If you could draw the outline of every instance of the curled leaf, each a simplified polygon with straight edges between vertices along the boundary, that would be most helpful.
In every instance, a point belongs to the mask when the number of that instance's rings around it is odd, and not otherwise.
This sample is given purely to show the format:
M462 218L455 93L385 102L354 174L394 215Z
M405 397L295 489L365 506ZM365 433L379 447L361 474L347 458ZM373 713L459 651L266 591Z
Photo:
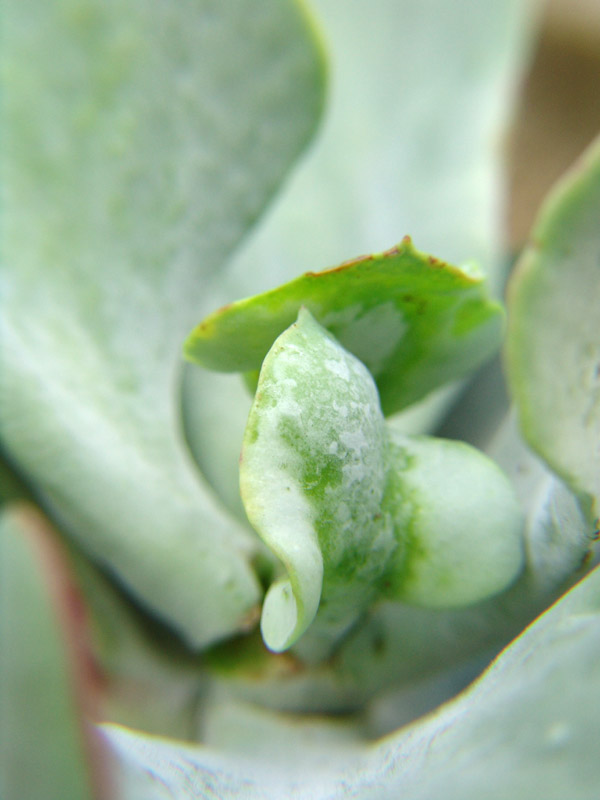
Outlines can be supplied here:
M522 516L508 480L489 459L466 445L433 439L402 437L387 426L380 409L376 387L369 371L302 308L296 321L275 342L263 364L245 435L240 467L241 494L250 522L285 566L285 574L271 585L263 606L261 627L266 644L276 652L289 648L311 627L309 646L304 640L302 656L317 660L379 596L427 606L448 607L476 602L507 587L522 567Z
M323 593L326 616L341 629L354 618L356 608L373 598L373 584L382 572L390 552L397 547L392 532L379 513L383 495L385 475L384 457L385 429L375 387L367 370L314 321L309 312L302 309L296 322L277 339L263 365L259 385L246 430L240 466L241 493L249 519L286 567L287 575L272 585L264 601L261 629L267 645L277 652L291 646L314 620Z

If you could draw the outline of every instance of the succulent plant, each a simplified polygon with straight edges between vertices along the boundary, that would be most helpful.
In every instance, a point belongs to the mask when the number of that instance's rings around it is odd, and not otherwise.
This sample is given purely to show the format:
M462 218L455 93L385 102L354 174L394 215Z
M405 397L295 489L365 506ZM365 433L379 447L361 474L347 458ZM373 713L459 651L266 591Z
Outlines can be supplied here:
M0 732L0 794L7 800L217 798L332 800L336 798L590 798L598 787L596 701L600 696L600 578L595 568L600 470L600 144L597 140L549 194L524 250L514 258L502 234L503 182L501 143L536 26L535 8L515 0L341 2L333 0L142 2L8 0L4 28L4 247L0 392Z

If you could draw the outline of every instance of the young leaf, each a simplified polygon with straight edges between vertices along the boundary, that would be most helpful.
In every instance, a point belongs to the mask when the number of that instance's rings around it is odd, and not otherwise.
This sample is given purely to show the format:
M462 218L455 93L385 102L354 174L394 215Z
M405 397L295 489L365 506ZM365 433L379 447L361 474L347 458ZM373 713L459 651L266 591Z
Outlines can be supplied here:
M240 464L240 485L245 508L251 523L286 567L286 575L271 586L264 601L261 627L266 644L276 652L286 649L297 640L313 621L322 598L321 623L334 626L338 635L374 597L376 583L396 543L389 521L380 513L385 482L384 450L386 433L375 387L367 370L314 321L309 312L302 308L297 321L277 339L264 362L256 396L246 428Z
M288 648L315 622L301 652L304 658L320 659L367 607L381 595L427 606L448 607L474 603L505 588L517 575L523 563L522 516L507 479L486 457L466 445L432 439L411 439L392 433L384 423L373 379L362 363L354 357L302 307L297 321L278 337L263 363L256 396L249 416L240 463L240 489L249 520L286 568L286 574L271 586L265 598L261 627L266 644L277 652Z
M196 647L252 626L262 592L251 564L256 538L224 511L194 469L181 436L178 402L181 342L206 299L207 287L252 224L313 131L322 104L322 58L302 9L290 0L148 4L136 2L10 0L4 10L4 261L0 426L9 457L27 475L56 519L151 609L174 626Z
M532 241L522 257L509 287L510 319L506 351L508 373L524 436L532 447L579 497L591 525L597 515L600 492L600 328L598 321L600 296L600 140L597 140L577 165L559 184L544 206L533 232Z
M492 461L474 448L463 443L426 437L407 437L392 432L390 444L390 487L384 507L392 511L397 531L402 531L406 543L402 561L391 570L388 596L425 607L446 608L469 605L505 589L521 571L524 561L523 536L524 519L510 482Z
M483 281L415 249L408 237L399 245L386 252L358 259L318 273L308 273L272 291L231 304L213 313L195 328L185 344L186 357L210 369L245 372L258 369L276 337L294 321L301 306L305 306L322 325L332 332L344 347L363 361L376 380L384 413L391 414L420 399L434 389L469 372L493 354L500 344L503 320L502 307L488 299Z
M453 263L461 264L473 259L482 266L495 295L503 284L505 263L500 209L503 205L503 132L512 118L510 96L519 76L532 29L533 3L510 0L468 0L459 6L444 0L382 0L374 14L372 0L311 0L322 27L332 70L327 105L319 134L251 236L237 250L211 307L279 285L318 265L336 264L359 253L371 253L408 230L425 251L442 254ZM212 376L191 368L186 383L187 430L192 451L202 465L214 463L214 440L229 439L231 406L213 402L208 423L199 410L211 389ZM446 387L402 413L407 433L433 430L454 394ZM239 449L226 460L220 445L217 458L226 470L210 478L214 487L227 501L237 483ZM239 416L246 418L248 406L242 402Z

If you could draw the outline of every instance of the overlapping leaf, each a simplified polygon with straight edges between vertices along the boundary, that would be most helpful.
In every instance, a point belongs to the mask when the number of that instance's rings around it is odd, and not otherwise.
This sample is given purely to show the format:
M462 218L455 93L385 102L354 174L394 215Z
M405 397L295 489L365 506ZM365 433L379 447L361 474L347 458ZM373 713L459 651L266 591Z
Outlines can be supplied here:
M377 597L389 597L429 607L451 607L471 604L504 589L517 575L523 562L521 513L510 485L499 470L480 453L461 443L396 435L385 425L374 381L368 370L302 308L295 323L277 338L263 363L254 402L249 416L240 461L241 494L250 522L285 566L285 574L270 586L263 605L261 627L266 644L275 651L287 650L311 626L307 640L299 642L305 657L322 658Z
M175 794L185 800L200 793L209 798L247 797L274 800L287 795L303 800L340 800L350 793L361 800L389 800L400 796L409 800L437 800L441 797L474 800L482 798L526 800L537 795L549 800L588 800L597 790L600 772L596 751L597 707L600 696L600 684L596 667L600 653L600 574L596 571L525 631L466 692L434 714L375 743L361 747L355 742L333 743L328 750L330 756L324 764L322 752L310 746L316 735L314 730L306 742L301 722L295 731L289 717L275 718L270 725L255 721L263 739L234 737L234 756L208 748L184 747L124 730L105 728L104 733L114 750L119 767L120 786L124 800L161 800ZM287 743L285 750L276 746L283 737ZM323 730L321 737L333 737L332 730Z
M487 297L483 280L417 251L408 238L386 253L362 258L322 272L308 273L270 292L233 303L212 314L199 324L188 338L185 349L186 356L206 367L222 371L249 371L258 369L276 337L294 321L301 306L305 306L321 324L331 331L344 347L363 361L376 380L384 413L393 413L420 399L434 389L469 372L490 356L500 344L503 316L501 307Z
M372 253L410 233L421 248L459 264L476 259L488 277L494 294L502 286L504 257L501 252L503 133L511 113L511 95L530 39L533 3L510 0L471 0L458 6L445 0L377 0L353 0L351 10L345 0L313 0L330 57L331 79L322 127L312 147L259 226L234 256L232 268L214 288L212 308L285 282L307 270L341 262L360 253ZM238 447L227 448L233 412L238 429L246 419L250 402L237 390L235 378L222 377L218 385L238 402L213 400L207 418L199 411L211 389L212 376L190 368L186 375L184 399L188 436L198 462L208 466L207 475L220 496L229 501L237 486ZM448 394L442 399L433 396L403 413L404 429L409 432L431 430L448 404ZM222 440L217 458L213 455L215 440Z
M13 461L30 477L51 513L147 605L198 646L252 625L261 591L251 564L255 543L248 531L225 513L193 469L181 436L177 397L181 340L197 318L209 283L258 214L311 133L321 106L322 63L303 12L292 2L139 3L135 0L114 4L91 0L68 0L62 4L14 0L4 11L4 260L1 423L3 439Z

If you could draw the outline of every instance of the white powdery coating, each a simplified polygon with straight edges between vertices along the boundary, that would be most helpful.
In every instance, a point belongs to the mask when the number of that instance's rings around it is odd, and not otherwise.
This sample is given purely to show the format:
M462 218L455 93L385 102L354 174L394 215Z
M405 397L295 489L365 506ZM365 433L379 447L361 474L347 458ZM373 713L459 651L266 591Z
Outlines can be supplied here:
M350 373L346 361L341 359L332 360L331 358L324 361L325 368L332 373L343 380L348 381L350 378Z
M320 600L323 572L323 563L314 524L314 511L302 491L300 480L301 472L300 459L283 440L279 433L280 414L295 418L302 412L299 405L292 397L284 396L278 404L270 407L262 405L258 414L257 440L253 443L245 440L240 467L240 489L249 520L265 542L283 562L292 578L293 597L284 591L281 583L274 585L268 593L263 611L262 631L266 644L275 651L285 650L299 636L315 616Z
M350 354L305 311L301 310L298 321L277 339L264 362L246 434L240 469L242 497L249 519L263 539L286 566L288 575L272 586L263 605L262 632L268 646L281 651L297 640L314 618L320 601L325 569L335 570L336 564L355 555L357 573L377 570L396 544L391 526L373 528L373 519L378 516L385 482L384 443L387 434L374 381L365 366Z

